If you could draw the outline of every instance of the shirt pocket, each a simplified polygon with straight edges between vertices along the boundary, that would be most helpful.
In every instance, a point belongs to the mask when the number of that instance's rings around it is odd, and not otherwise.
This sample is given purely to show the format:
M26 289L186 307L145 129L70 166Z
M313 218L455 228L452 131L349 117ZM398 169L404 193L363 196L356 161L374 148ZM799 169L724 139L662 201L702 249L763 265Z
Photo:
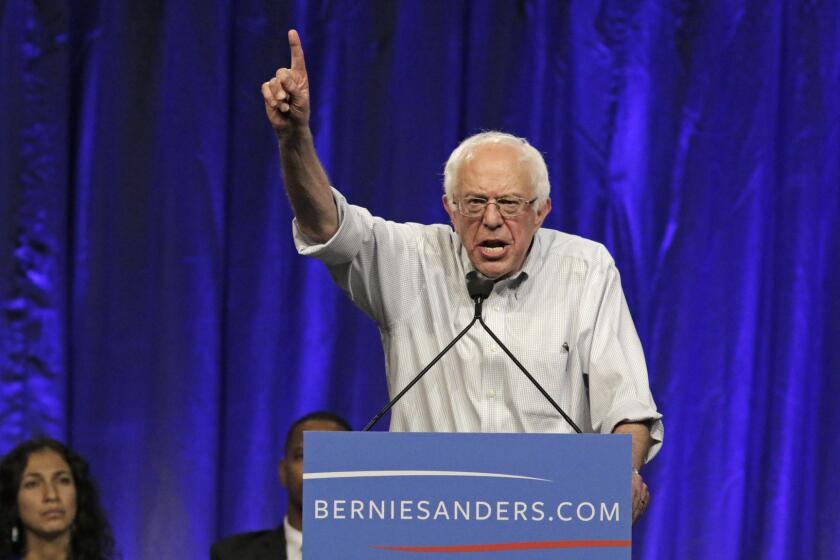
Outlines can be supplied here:
M568 413L566 409L568 405L564 406L566 388L568 384L568 374L569 354L568 345L561 344L540 348L533 352L530 366L523 363L536 381L555 402ZM521 379L515 384L514 393L517 397L517 404L525 416L533 420L544 418L558 419L562 420L561 416L549 401L520 370Z

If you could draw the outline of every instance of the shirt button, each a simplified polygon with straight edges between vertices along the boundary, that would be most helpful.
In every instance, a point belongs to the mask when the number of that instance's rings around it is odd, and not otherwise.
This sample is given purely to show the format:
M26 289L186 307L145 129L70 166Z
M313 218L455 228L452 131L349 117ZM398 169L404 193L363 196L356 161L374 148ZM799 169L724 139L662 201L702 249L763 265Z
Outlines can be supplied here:
M489 350L490 350L491 353L495 353L497 351L498 347L496 345L492 345Z
M496 397L496 392L494 389L490 389L487 394L488 398L493 399Z
M501 307L498 305L496 305L492 308L496 311L499 312L501 311Z

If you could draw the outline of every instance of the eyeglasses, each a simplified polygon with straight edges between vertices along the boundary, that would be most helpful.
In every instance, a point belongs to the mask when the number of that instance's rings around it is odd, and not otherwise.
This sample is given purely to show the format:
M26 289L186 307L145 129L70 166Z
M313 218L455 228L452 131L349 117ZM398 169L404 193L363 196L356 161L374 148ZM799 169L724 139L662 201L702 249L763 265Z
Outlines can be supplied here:
M512 196L507 196L496 199L488 199L484 197L474 196L468 196L459 202L455 203L460 214L469 218L478 218L483 216L486 209L489 204L495 204L500 214L505 218L514 218L522 215L527 209L532 204L538 199L536 198L529 200L520 197Z

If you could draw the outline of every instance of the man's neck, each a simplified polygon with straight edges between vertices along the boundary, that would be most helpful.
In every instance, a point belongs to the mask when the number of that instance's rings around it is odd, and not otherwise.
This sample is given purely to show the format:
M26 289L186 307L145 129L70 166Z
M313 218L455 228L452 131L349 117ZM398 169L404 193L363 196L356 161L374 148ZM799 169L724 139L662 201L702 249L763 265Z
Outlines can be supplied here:
M298 531L302 531L302 509L296 507L292 504L288 504L287 509L287 515L288 521L290 526L298 530Z

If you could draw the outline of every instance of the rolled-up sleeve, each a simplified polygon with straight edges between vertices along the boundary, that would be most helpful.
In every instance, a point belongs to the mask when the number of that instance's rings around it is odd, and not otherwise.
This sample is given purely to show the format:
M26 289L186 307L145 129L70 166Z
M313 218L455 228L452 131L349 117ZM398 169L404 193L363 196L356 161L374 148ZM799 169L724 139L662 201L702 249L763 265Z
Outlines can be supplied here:
M590 405L593 429L602 433L611 433L620 422L644 422L649 423L653 442L647 457L648 462L657 454L663 441L664 427L649 387L648 374L642 347L621 287L619 274L611 259L596 275L601 294L592 334L588 367L590 375Z
M349 212L349 205L344 196L332 187L333 195L338 213L339 227L335 234L326 243L316 243L311 240L301 231L297 219L293 219L293 237L296 248L299 254L314 257L330 266L345 264L353 260L361 249L366 237L366 231L370 229L367 220L374 220L367 210L356 206Z
M293 220L293 233L295 245L299 254L313 257L325 263L333 279L358 307L382 327L386 327L397 317L405 316L420 301L411 296L419 292L419 283L422 279L418 272L417 244L422 228L409 224L399 224L373 216L364 208L349 204L343 195L336 190L332 191L338 213L339 227L335 234L326 243L315 243L304 235L297 222Z

